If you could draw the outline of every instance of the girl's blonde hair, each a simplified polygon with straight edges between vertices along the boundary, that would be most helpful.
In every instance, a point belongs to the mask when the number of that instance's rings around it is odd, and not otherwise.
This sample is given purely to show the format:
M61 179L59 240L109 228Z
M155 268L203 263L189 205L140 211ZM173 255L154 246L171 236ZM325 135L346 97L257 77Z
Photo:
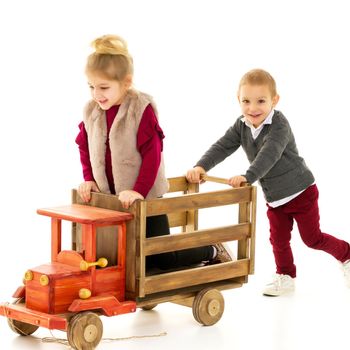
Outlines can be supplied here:
M122 38L116 35L104 35L94 40L91 44L95 51L88 56L85 71L87 73L99 74L108 79L120 81L123 81L127 75L133 75L133 60L130 54L129 54L126 41Z
M253 85L267 85L270 91L272 97L276 97L277 93L276 83L273 77L267 71L260 69L253 69L244 74L240 81L238 89L238 94L239 94L241 87L246 84Z

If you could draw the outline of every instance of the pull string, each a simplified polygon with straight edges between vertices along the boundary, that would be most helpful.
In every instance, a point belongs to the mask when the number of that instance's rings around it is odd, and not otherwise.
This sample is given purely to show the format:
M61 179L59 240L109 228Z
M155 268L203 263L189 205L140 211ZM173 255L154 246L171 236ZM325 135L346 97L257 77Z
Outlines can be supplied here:
M163 332L157 334L141 335L137 335L125 337L107 338L102 338L101 341L109 342L136 339L149 338L153 338L165 336L167 335L167 332L163 331ZM53 334L52 330L48 329L51 335L51 337L39 337L32 335L30 335L31 337L44 343L56 343L64 345L70 348L72 348L71 347L67 339L63 338L58 338ZM20 333L22 333L22 331L12 323L12 327L18 331ZM10 318L7 312L7 308L5 307L6 318L10 319ZM4 304L7 305L11 305L8 302Z

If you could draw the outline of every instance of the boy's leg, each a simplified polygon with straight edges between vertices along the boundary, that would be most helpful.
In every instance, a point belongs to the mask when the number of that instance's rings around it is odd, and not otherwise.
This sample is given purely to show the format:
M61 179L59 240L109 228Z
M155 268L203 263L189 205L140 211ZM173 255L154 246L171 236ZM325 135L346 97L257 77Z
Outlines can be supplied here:
M268 205L267 215L269 220L270 226L270 241L272 246L275 259L276 267L276 273L283 275L288 275L293 278L297 277L296 276L296 267L294 261L292 250L290 244L291 237L291 233L293 226L293 217L290 215L284 212L284 206L273 208Z
M288 209L295 211L294 217L297 223L302 240L308 247L319 250L322 250L330 254L343 263L350 258L350 244L334 237L328 234L321 232L319 221L320 220L318 202L318 190L316 185L312 185L306 190L292 201Z

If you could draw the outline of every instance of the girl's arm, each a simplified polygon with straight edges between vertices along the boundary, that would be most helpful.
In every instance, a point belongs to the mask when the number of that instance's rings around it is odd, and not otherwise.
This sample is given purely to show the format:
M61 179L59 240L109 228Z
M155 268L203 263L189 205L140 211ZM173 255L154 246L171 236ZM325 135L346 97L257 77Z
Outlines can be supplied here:
M137 148L141 155L142 161L138 177L137 178L133 190L139 193L144 197L146 197L153 185L155 181L158 171L160 165L163 147L163 141L164 135L162 130L159 125L158 120L151 105L148 105L145 110L140 123L137 136Z
M87 133L83 122L82 121L79 125L79 132L77 136L75 141L79 148L80 158L81 163L83 172L83 177L85 181L94 181L90 159L89 153Z
M83 172L83 177L85 181L79 185L78 190L79 195L85 202L89 202L91 198L91 191L100 192L96 183L93 176L91 164L89 154L87 134L85 128L83 121L79 125L80 131L75 141L78 145L80 154L80 158Z

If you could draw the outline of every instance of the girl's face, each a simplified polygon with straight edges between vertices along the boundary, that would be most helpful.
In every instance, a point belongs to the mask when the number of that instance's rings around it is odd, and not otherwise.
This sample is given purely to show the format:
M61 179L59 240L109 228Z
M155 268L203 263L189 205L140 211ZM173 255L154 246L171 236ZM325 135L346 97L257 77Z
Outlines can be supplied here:
M262 124L271 111L276 105L279 99L278 95L272 97L268 85L252 85L246 84L241 86L239 91L238 98L243 116L253 124L255 128Z
M106 110L110 109L112 106L121 104L125 96L127 91L131 85L131 77L127 77L122 81L113 80L107 79L99 75L95 74L87 74L88 82L91 91L91 95L95 102L99 105L101 109Z

